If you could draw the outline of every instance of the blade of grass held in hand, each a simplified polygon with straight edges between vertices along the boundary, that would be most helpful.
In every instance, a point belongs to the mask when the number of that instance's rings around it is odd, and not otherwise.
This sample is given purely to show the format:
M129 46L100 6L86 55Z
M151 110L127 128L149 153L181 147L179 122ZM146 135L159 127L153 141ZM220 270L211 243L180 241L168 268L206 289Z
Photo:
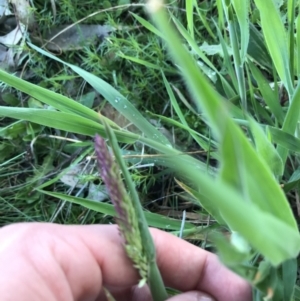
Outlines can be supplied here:
M121 178L117 164L113 161L112 157L108 150L104 139L97 135L95 138L95 147L97 159L102 178L106 185L111 199L116 211L117 217L117 222L119 226L121 234L125 241L125 247L128 257L133 261L134 265L138 270L142 279L139 284L142 285L148 280L149 285L154 301L164 301L168 296L156 263L156 256L154 244L147 225L139 199L130 176L118 147L117 141L112 130L105 124L107 137L109 138L115 157L122 171L130 193L130 197L127 193Z

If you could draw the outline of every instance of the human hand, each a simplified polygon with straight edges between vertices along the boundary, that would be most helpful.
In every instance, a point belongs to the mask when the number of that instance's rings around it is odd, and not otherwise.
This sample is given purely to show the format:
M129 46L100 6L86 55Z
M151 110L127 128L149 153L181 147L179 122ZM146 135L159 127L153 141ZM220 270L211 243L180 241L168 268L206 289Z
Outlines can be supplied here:
M105 225L79 226L68 226L40 223L31 224L16 224L4 227L0 231L0 291L1 301L99 301L106 300L103 287L107 288L117 300L136 300L151 301L148 289L135 287L139 279L137 271L133 268L131 262L126 255L116 226ZM251 301L251 290L249 285L243 280L225 268L218 260L216 256L186 242L168 233L155 229L151 230L157 252L157 262L166 286L175 288L186 293L172 297L168 301L209 301L208 295L219 301Z

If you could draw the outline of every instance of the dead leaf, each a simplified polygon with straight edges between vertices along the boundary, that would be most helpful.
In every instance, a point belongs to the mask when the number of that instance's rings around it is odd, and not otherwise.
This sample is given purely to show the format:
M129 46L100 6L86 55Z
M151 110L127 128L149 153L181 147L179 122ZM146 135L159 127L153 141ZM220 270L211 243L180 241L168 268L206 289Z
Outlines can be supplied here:
M98 185L91 183L90 182L88 190L88 194L87 199L99 202L101 202L105 200L109 199L109 197L105 186L103 185Z
M60 181L67 185L67 186L79 188L81 188L85 185L82 182L82 172L84 167L81 165L75 165L75 166L69 169L60 179Z
M24 24L28 29L33 28L35 23L34 19L34 15L33 10L27 0L9 0L14 6L16 16L19 22L20 23Z
M17 60L15 60L16 55L20 55L20 52L22 52L22 47L17 46L21 40L23 36L23 32L22 29L25 30L24 25L20 24L21 25L17 27L6 35L0 37L0 43L5 46L0 47L0 68L4 70L9 70L14 69L18 65Z
M78 50L83 48L83 46L90 44L96 41L97 39L101 41L107 36L114 30L111 26L105 25L95 25L79 24L73 25L66 25L58 26L49 30L46 34L43 41L37 41L41 44L46 44L46 48L51 51L58 52L63 52L73 50Z
M21 39L23 35L23 32L22 32L20 27L16 27L16 28L7 34L3 36L0 37L0 43L5 45L8 47L10 47L18 44Z
M9 2L8 4L7 0L0 0L0 21L2 17L5 16L12 15L12 13L9 8Z
M0 68L6 70L14 71L18 65L19 59L23 51L23 45L25 42L25 34L26 30L34 25L34 20L33 11L29 4L27 0L0 0L0 19L1 33L5 35L0 36L0 44L3 44L0 48ZM16 15L15 17L9 8L9 3L12 3L14 6L14 12Z

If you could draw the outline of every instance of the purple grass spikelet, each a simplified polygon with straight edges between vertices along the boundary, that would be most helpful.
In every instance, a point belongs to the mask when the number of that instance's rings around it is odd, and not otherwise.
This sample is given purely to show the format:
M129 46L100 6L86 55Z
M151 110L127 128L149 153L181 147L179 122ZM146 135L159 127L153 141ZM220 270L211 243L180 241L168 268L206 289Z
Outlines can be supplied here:
M143 249L142 241L136 212L133 206L130 198L124 186L117 163L114 160L107 147L105 140L97 134L95 137L95 150L98 166L102 179L104 182L111 200L115 208L117 218L116 219L121 235L124 239L125 243L125 249L128 256L134 263L134 267L138 269L141 277L140 285L144 284L147 280L148 274L148 265L147 258Z

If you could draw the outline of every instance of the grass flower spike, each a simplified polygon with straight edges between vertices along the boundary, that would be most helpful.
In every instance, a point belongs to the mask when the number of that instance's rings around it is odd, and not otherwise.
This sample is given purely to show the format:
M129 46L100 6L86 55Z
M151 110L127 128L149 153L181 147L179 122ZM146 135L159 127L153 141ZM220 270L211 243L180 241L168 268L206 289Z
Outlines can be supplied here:
M146 283L148 284L154 301L163 301L167 299L168 295L162 278L156 262L156 249L151 235L149 231L148 224L136 190L126 165L121 154L117 140L114 133L106 122L102 120L104 124L106 135L108 137L115 160L112 157L103 138L97 135L95 138L95 145L96 155L100 171L116 211L117 219L117 223L119 226L120 232L125 242L125 249L128 257L132 260L134 267L138 269L141 277L139 284L140 287ZM121 170L127 187L126 191L120 175Z
M124 239L125 243L125 249L128 256L133 262L135 268L137 268L141 277L140 286L142 286L147 280L148 268L147 259L144 253L140 232L138 224L138 219L135 211L131 203L129 196L126 191L120 175L120 170L114 161L107 147L105 140L97 134L95 140L95 148L98 166L103 180L106 185L111 200L115 208L117 217L116 220L120 230L121 235Z

